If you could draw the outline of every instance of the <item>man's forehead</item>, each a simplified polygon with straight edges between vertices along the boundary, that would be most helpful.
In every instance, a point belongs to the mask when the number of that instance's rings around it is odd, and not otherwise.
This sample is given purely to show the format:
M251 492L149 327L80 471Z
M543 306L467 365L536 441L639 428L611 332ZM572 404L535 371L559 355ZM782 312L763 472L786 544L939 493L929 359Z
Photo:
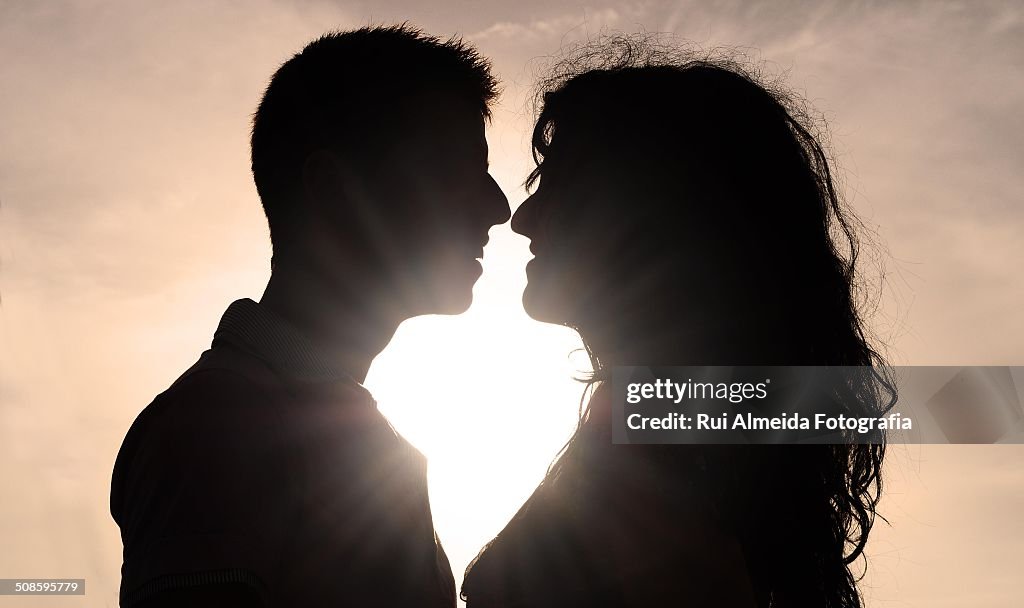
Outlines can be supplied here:
M465 97L449 92L428 90L411 95L403 105L404 110L401 117L396 117L410 133L432 138L440 135L480 143L487 144L483 139L485 123L481 105Z

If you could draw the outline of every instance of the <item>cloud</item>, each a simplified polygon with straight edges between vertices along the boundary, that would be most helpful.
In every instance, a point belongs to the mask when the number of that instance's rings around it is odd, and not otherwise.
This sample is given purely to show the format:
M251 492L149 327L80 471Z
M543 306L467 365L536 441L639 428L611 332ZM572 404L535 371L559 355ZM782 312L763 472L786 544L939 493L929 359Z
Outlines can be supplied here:
M586 31L608 27L614 27L622 23L622 16L619 11L613 8L603 8L592 11L581 11L581 13L567 14L526 22L500 21L483 30L470 34L468 38L475 41L485 41L491 38L533 42L539 40L558 39L570 35L576 30L582 28Z

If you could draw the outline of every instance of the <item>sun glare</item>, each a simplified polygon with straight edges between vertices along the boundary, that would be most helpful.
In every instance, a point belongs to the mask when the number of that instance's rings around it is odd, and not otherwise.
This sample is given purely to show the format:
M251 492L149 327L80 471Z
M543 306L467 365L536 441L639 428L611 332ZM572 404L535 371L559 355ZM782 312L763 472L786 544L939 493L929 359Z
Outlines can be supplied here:
M526 240L512 234L507 225L494 229L484 259L484 274L474 290L474 304L464 315L419 317L403 324L386 350L375 361L366 382L380 408L400 433L427 456L432 509L435 523L458 581L468 561L503 527L535 487L575 428L584 385L573 379L590 370L577 336L570 329L535 322L523 312L519 299L525 282Z

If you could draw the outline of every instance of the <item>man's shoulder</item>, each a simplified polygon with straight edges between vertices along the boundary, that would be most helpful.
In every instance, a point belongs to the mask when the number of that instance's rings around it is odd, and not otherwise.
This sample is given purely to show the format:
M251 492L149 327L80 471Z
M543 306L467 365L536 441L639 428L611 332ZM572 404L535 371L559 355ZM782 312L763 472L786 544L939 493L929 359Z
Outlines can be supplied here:
M250 439L278 426L282 401L287 396L269 369L261 370L258 361L250 361L244 354L213 348L203 353L199 360L141 410L126 433L114 467L114 482L116 486L128 470L161 466L171 460L205 452L212 448L222 449L227 442Z
M265 440L274 435L284 439L297 433L319 435L363 426L379 417L372 398L366 390L352 381L314 383L290 381L256 356L230 346L210 348L165 390L159 394L139 413L124 443L162 439L175 442L184 437L195 446L207 438L219 443L224 435L231 434L237 439L259 435Z
M289 381L259 359L241 350L228 347L214 347L206 352L168 388L156 396L138 415L127 432L115 463L113 484L117 486L144 473L156 475L165 469L180 468L192 460L205 461L216 459L244 460L273 454L277 457L316 454L311 448L319 444L337 446L332 457L363 446L367 430L380 427L383 420L368 393L353 382L315 384Z
M232 389L243 393L250 392L263 392L270 398L284 386L282 380L271 367L258 358L240 349L229 346L215 346L202 353L198 360L184 372L162 393L157 397L172 398L190 396L207 391L218 392Z
M288 395L269 369L261 370L257 364L233 353L220 352L221 349L212 349L203 353L197 362L183 373L166 389L158 394L139 414L133 423L129 434L158 432L169 433L177 431L191 433L203 427L220 426L231 419L242 425L253 422L259 417L271 415L272 410L280 408L281 403Z
M121 529L125 550L122 571L122 598L141 598L156 591L195 585L204 580L224 581L223 576L243 571L254 574L264 585L274 577L273 561L285 533L276 523L287 519L296 486L288 471L292 461L288 447L277 439L283 418L281 381L244 354L213 348L143 409L130 428L120 449L111 478L110 512Z
M185 432L210 421L236 413L243 404L248 404L250 410L261 410L272 401L275 391L269 389L272 381L263 379L238 367L212 365L211 350L203 353L199 360L178 377L170 386L155 396L138 414L127 433L125 444L157 431L164 433L172 432L176 429Z

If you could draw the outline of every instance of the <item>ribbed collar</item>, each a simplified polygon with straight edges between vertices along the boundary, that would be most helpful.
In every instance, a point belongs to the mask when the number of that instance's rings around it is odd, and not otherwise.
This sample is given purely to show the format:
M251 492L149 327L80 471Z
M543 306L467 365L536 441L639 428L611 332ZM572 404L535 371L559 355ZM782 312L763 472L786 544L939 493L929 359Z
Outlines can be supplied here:
M294 378L313 382L347 380L361 387L350 375L331 364L329 358L292 325L255 301L247 298L234 301L224 313L214 336L214 340L224 339L241 346L280 372Z

